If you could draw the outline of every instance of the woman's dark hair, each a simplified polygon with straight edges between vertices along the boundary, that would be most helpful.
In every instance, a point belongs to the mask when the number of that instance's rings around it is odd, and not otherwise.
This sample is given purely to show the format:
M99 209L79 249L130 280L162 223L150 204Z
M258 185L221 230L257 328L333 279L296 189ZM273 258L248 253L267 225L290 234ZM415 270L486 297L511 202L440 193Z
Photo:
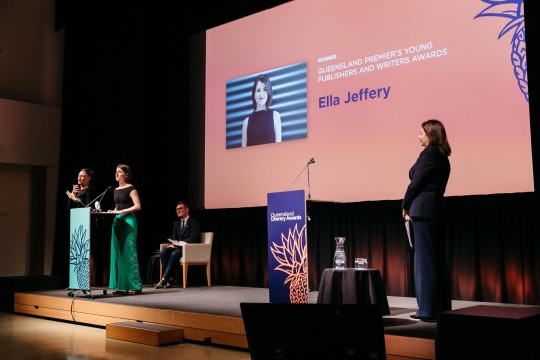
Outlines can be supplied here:
M429 146L437 147L441 153L449 157L451 153L451 148L448 141L444 125L438 120L434 119L430 119L422 123L422 127L430 141Z
M79 171L84 171L90 179L89 180L89 185L93 183L94 172L90 169L88 168L84 168Z
M131 170L129 166L125 164L118 164L117 167L118 168L122 169L126 174L126 181L131 181L132 175Z
M258 76L257 77L254 81L252 88L252 93L251 98L253 106L254 112L257 108L257 104L255 100L255 93L257 86L258 83L260 82L264 84L266 88L268 95L267 101L266 104L266 108L269 109L273 99L273 92L271 82L268 76L263 74Z
M83 168L83 169L80 170L83 171L90 177L93 177L93 171L91 169L87 168Z

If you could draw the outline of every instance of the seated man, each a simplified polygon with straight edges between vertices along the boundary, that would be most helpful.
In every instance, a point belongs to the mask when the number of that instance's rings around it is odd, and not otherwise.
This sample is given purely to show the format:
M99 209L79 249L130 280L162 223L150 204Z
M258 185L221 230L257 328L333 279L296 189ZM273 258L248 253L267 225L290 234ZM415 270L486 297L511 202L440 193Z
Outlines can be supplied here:
M179 219L174 223L173 230L173 234L171 239L181 241L188 243L200 243L200 223L194 218L189 216L189 207L187 203L181 201L176 204L176 212ZM170 280L173 273L179 265L180 258L182 257L182 247L171 244L164 248L160 252L160 259L163 271L162 278L155 286L156 289L163 288L167 288L171 287Z

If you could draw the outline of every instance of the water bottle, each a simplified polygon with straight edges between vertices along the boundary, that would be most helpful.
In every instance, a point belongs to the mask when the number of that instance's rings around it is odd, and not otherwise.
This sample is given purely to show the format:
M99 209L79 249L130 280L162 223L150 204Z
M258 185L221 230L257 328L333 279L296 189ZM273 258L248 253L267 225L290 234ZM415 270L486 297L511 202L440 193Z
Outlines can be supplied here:
M346 267L346 255L344 249L344 243L346 239L345 237L335 237L336 244L336 248L334 256L333 263L335 269L345 269Z

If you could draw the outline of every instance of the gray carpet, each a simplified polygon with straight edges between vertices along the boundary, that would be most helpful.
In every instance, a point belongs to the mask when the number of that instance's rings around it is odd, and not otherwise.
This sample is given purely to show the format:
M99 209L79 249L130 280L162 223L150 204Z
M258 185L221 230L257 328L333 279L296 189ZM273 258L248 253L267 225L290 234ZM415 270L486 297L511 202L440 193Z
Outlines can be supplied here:
M167 289L156 289L146 285L141 295L133 295L125 296L112 294L113 290L107 289L93 289L89 292L84 293L80 290L73 291L65 290L48 290L32 292L50 296L65 297L70 298L68 294L73 294L72 301L90 301L182 311L234 317L241 317L240 302L254 302L269 303L269 292L268 288L237 287L233 286L191 287L184 289L180 287L175 287ZM437 332L437 324L411 320L408 316L417 312L416 298L387 296L391 314L383 317L385 334L435 339ZM452 305L455 309L484 304L506 306L511 304L483 303L467 301L453 301ZM309 294L309 303L316 303L318 293L312 290Z

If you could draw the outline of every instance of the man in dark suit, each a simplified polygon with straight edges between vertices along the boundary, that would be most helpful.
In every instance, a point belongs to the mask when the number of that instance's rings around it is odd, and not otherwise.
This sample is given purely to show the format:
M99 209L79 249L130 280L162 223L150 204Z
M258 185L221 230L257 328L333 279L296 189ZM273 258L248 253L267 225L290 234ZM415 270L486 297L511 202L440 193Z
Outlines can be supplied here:
M179 219L174 223L172 240L182 241L186 243L196 243L200 242L200 226L199 221L189 215L189 207L187 203L180 201L176 206L176 212ZM175 271L182 255L182 247L171 244L160 251L160 259L163 270L164 269L162 277L159 283L155 285L155 289L164 288L172 287L170 281L172 278L173 271Z

